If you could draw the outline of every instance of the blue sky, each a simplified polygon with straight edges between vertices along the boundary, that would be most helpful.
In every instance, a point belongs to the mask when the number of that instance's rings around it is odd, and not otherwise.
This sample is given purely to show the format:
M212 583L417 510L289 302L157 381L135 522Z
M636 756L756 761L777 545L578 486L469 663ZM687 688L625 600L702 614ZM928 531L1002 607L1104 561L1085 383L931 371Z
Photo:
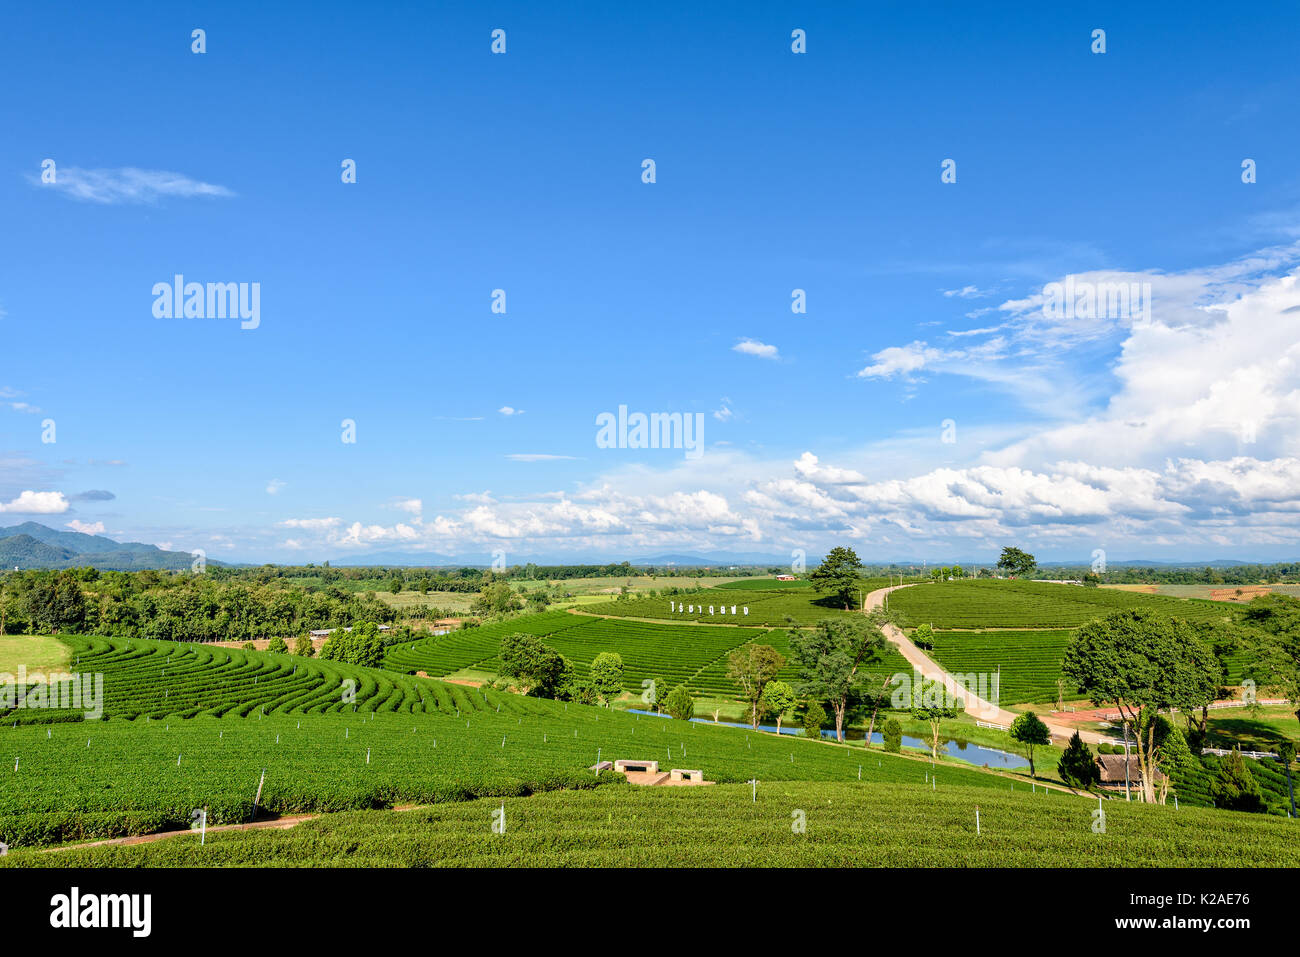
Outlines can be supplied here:
M269 10L260 4L142 4L78 12L15 7L0 34L5 136L0 141L0 342L0 526L30 519L239 560L307 561L407 551L437 555L635 558L667 553L784 555L850 541L865 558L989 559L1013 541L1043 557L1292 558L1297 554L1300 321L1300 219L1296 9L1091 4L1079 9L776 4L387 6L384 10L320 3ZM260 283L260 322L154 317L152 287L179 272L191 281ZM1044 320L1043 288L1065 279L1152 283L1150 319ZM619 409L704 415L704 452L598 448L595 417ZM807 314L791 313L792 289L806 290ZM506 30L506 54L490 52L494 28ZM807 53L791 52L793 29L807 31ZM490 311L492 290L506 290L506 314ZM206 30L206 53L190 52L194 28ZM356 421L357 443L341 442L342 420ZM956 183L940 182L943 160L956 160ZM347 158L357 161L357 183L340 182ZM643 159L656 161L656 183L642 183ZM1256 183L1241 182L1245 158L1256 161ZM56 182L41 182L43 160L55 160Z

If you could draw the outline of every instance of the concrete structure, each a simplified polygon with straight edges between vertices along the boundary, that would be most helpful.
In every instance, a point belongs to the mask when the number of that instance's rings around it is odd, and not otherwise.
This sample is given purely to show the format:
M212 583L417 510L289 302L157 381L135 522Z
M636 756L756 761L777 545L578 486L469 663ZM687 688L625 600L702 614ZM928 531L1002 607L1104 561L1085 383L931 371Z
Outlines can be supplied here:
M630 771L651 774L659 774L658 761L649 760L651 761L639 760L621 759L615 761L613 766L616 771L626 773Z

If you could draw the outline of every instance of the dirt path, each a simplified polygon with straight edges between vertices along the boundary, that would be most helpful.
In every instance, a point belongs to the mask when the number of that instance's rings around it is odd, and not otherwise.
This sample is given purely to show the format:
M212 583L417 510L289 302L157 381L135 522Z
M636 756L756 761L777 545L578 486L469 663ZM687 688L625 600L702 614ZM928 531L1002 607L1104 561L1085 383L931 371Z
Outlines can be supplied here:
M981 721L1008 726L1019 716L1014 712L1008 711L970 692L908 638L904 632L895 626L887 624L882 630L888 640L895 645L906 660L926 679L939 680L950 694L963 701L964 710ZM1085 742L1096 744L1110 739L1096 732L1072 727L1051 720L1043 719L1054 738L1067 739L1077 731ZM901 588L915 587L911 585L901 585L877 589L867 595L864 611L868 612L883 606L886 594Z
M164 831L126 837L74 844L42 849L42 853L54 853L62 851L117 845L131 845L152 842L184 835L195 835L199 832L189 829ZM208 833L262 829L289 829L300 823L319 817L318 813L286 816L264 821L225 825L214 825L206 829Z

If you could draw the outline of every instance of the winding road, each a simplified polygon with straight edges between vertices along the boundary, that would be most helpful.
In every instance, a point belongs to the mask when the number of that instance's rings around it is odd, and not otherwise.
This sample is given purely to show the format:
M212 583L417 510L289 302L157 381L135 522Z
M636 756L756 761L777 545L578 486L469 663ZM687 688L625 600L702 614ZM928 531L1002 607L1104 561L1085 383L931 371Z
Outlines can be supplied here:
M897 647L902 656L926 679L939 681L952 697L962 700L965 711L982 721L1009 727L1018 715L980 697L970 691L910 640L902 630L890 623L881 628L886 638ZM1067 740L1077 731L1085 742L1096 744L1111 739L1096 732L1060 724L1039 715L1055 739ZM882 588L871 592L866 596L864 614L884 606L886 596L891 592L904 588L914 587L915 583Z

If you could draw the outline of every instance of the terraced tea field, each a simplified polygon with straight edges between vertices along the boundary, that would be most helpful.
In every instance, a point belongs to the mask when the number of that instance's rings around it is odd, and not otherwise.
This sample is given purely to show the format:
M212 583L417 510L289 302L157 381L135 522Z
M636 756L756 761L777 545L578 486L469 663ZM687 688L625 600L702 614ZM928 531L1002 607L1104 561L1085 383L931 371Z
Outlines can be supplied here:
M1061 677L1061 661L1073 632L1068 630L1007 630L988 631L936 631L932 657L951 673L1000 673L1000 701L1015 703L1038 703L1055 702L1057 698L1057 679ZM1065 700L1077 696L1077 689L1068 684L1065 689Z
M468 693L465 689L379 670L288 655L230 649L209 644L117 638L62 636L60 640L69 645L74 671L103 674L104 712L113 717L145 717L244 716L256 713L318 713L350 709L354 704L360 711L424 711L455 706ZM41 709L0 710L0 721L11 723L81 720L82 711L63 712Z
M117 836L185 826L194 807L208 807L210 824L249 821L264 769L260 809L274 813L343 810L526 794L545 789L583 787L623 778L590 772L598 757L655 759L664 767L702 768L714 781L857 780L860 766L864 780L907 782L922 788L933 775L939 786L1009 787L1006 779L951 763L931 769L927 762L812 741L510 695L446 687L435 697L444 710L410 713L370 712L234 717L245 705L236 699L216 717L95 721L0 727L0 750L15 757L16 770L4 770L5 786L0 792L0 841L17 846Z
M846 610L830 598L820 595L804 582L790 583L791 587L759 588L749 582L738 582L731 585L704 589L671 596L643 597L586 606L582 610L595 614L673 621L693 621L775 627L785 626L787 616L792 617L797 625L813 625L820 619L858 613L856 609ZM887 585L888 579L864 579L862 594ZM776 587L787 584L772 582Z
M0 866L145 867L250 866L496 867L863 867L1069 867L1255 867L1300 865L1300 847L1294 840L1294 822L1241 814L1107 802L1105 834L1092 833L1094 802L1060 794L957 786L945 781L935 789L875 781L819 783L762 780L755 795L747 784L672 789L623 786L484 802L448 804L405 812L352 812L304 822L291 829L209 833L204 846L191 834L146 844L67 850L54 854L14 851ZM504 807L505 833L492 832L493 813ZM980 831L975 829L975 806L979 805Z
M472 628L455 630L443 635L429 637L389 647L384 662L386 668L412 674L421 670L431 677L442 677L464 669L481 665L498 655L502 638L514 633L548 636L582 624L586 619L563 611L551 611Z
M1023 628L1027 627L1072 628L1120 610L1147 609L1166 615L1193 620L1229 620L1234 610L1224 603L1198 600L1186 600L1114 590L1052 583L975 579L964 581L930 583L902 589L890 595L890 609L902 612L912 624L931 623L937 628Z

